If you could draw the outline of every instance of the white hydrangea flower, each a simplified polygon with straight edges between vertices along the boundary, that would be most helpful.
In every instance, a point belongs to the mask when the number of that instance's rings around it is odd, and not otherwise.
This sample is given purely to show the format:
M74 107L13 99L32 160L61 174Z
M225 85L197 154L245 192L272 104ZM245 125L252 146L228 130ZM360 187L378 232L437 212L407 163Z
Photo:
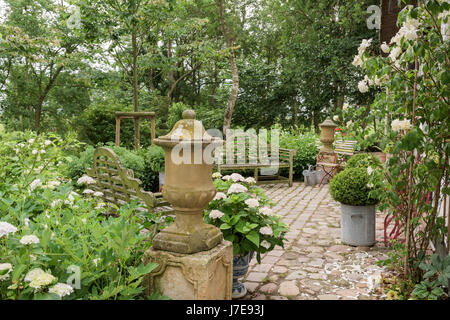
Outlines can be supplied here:
M209 215L210 218L213 219L220 219L224 214L224 213L218 210L212 210Z
M45 140L44 143L45 146L47 146L51 144L52 142L49 140Z
M24 279L25 281L30 282L34 279L33 278L37 276L38 274L45 273L42 269L38 268L36 268L31 270L26 274L26 275Z
M259 209L259 212L264 215L272 215L273 213L272 209L268 207L263 207Z
M334 116L333 117L334 122L335 121L339 121L339 117L340 116L336 115Z
M349 104L348 103L344 103L343 106L343 111L345 111L349 108Z
M41 187L42 185L42 183L40 179L36 179L32 181L30 185L30 189L33 190L38 187Z
M233 182L241 182L245 181L245 178L241 175L237 173L232 173L230 177Z
M7 280L9 277L9 273L12 271L13 267L10 263L0 263L0 271L9 270L5 273L7 274L0 275L0 281L5 280Z
M221 173L217 172L215 172L212 174L212 178L217 179L221 178L222 177Z
M50 288L49 289L49 293L53 293L58 295L61 297L65 297L63 296L70 295L73 291L72 285L71 287L70 285L63 283L57 283L57 284Z
M260 244L260 246L265 247L263 248L269 249L271 245L267 240L263 240Z
M255 184L256 182L255 178L251 177L247 177L245 180L246 183L251 184Z
M248 189L244 186L240 184L236 183L233 183L229 188L227 192L227 194L237 193L246 192Z
M96 182L93 178L85 174L77 180L77 184L85 184L87 185L92 184Z
M46 151L42 149L43 150L40 150L41 155L42 154L45 154L46 152Z
M20 239L20 243L25 244L23 245L34 244L38 244L40 241L38 237L34 235L25 235Z
M22 148L25 146L23 143L19 143L18 145L21 149Z
M217 192L213 200L219 200L227 198L226 194L222 192Z
M93 193L93 196L98 197L100 197L104 195L103 192L97 191Z
M227 181L231 179L230 175L226 175L222 177L222 180Z
M361 93L365 93L368 92L369 88L365 80L361 80L358 84L358 88Z
M0 221L0 238L4 236L8 236L10 233L14 234L17 230L18 229L14 226L6 222Z
M35 139L33 138L31 139L29 139L28 142L29 143L31 144L35 142Z
M32 151L33 156L34 154L35 156L38 152L38 150L34 149Z
M381 49L384 53L388 53L390 52L390 48L388 44L385 42L384 41L382 45L381 43Z
M39 268L36 268L27 273L25 277L25 281L30 282L29 286L33 288L38 289L42 287L42 286L46 286L50 284L56 280L56 278L55 277Z
M374 171L374 170L370 165L369 167L368 165L367 170L368 175L371 175Z
M82 193L86 195L92 194L95 192L93 190L89 189L85 189Z
M273 235L273 231L272 231L271 227L267 226L260 228L259 232L261 233L259 234L265 235L269 235L269 236Z
M248 199L244 201L247 206L251 208L255 208L259 206L259 201L257 199L251 198L249 199Z

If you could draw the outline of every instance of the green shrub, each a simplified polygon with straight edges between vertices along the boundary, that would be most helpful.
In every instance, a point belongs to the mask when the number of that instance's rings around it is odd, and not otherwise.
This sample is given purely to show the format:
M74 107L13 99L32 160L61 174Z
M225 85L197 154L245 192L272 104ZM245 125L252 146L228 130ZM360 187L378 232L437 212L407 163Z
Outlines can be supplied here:
M151 245L149 234L142 232L144 228L148 229L150 224L158 223L158 218L146 212L137 216L136 203L127 204L118 209L119 218L105 218L103 214L105 210L101 198L81 195L74 191L73 185L61 174L66 158L62 151L69 148L68 142L53 134L40 135L31 132L2 134L0 138L0 229L0 300L15 299L145 299L142 282L145 275L157 266L143 262L144 253ZM137 158L128 154L128 162L135 163ZM63 296L53 293L58 288L66 292ZM71 281L77 273L79 277L79 288L76 281ZM78 287L73 289L67 286L68 281Z
M158 171L160 167L164 168L164 153L162 148L156 146L147 148L144 148L137 151L111 145L105 145L112 149L118 156L123 166L128 169L132 169L134 173L134 176L142 181L141 187L146 191L157 192L159 189L159 184ZM71 160L65 173L70 178L75 181L86 173L86 169L92 166L95 147L89 146L77 156L70 156Z
M133 111L132 107L128 107L108 101L104 103L93 104L83 111L80 116L76 119L75 123L78 130L79 138L82 141L92 145L96 145L100 143L105 144L114 140L116 127L115 112L131 112ZM134 146L134 121L131 119L122 119L120 130L121 132L120 137L121 145L130 148ZM148 146L151 142L151 130L149 120L140 119L140 142L142 146Z
M153 146L146 149L143 149L142 154L144 158L146 163L146 167L150 168L152 171L157 172L164 172L165 166L165 155L164 151L161 147L157 146Z
M316 157L319 151L316 145L317 135L311 132L306 133L292 132L285 131L281 133L280 138L280 148L294 149L296 150L296 154L293 159L293 164L294 176L298 178L303 178L302 174L303 170L308 169L309 165L312 165L316 163Z
M360 206L373 205L378 203L378 199L371 196L370 192L374 191L370 184L369 175L366 168L346 168L345 170L334 176L330 183L330 193L333 199L339 202L347 205Z
M359 153L361 154L356 154L351 157L346 163L346 168L363 168L367 169L369 167L374 168L372 169L378 168L382 168L382 164L378 157L368 153Z

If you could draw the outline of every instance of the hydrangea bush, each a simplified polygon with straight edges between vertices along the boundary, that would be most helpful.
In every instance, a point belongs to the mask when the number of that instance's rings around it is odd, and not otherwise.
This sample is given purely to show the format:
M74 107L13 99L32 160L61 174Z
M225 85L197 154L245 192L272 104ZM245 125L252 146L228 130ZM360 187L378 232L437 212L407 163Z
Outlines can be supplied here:
M273 205L260 187L256 186L254 178L245 178L239 174L235 173L223 177L218 173L213 174L217 193L215 197L209 204L204 214L205 222L216 226L222 230L225 239L233 243L233 250L235 255L245 255L252 251L256 253L258 263L260 263L261 255L274 249L277 245L283 247L286 233L289 227L281 221L280 217L272 211L271 206Z
M117 209L119 218L104 218L105 203L93 194L79 194L74 187L77 184L61 175L67 163L65 151L73 146L73 142L64 140L55 135L36 135L30 132L25 133L2 133L0 139L0 222L0 299L135 299L144 298L142 282L144 275L151 271L157 265L142 263L143 254L151 245L151 237L146 231L148 227L148 217L144 213L138 214L136 202ZM85 184L90 182L85 177L76 182Z

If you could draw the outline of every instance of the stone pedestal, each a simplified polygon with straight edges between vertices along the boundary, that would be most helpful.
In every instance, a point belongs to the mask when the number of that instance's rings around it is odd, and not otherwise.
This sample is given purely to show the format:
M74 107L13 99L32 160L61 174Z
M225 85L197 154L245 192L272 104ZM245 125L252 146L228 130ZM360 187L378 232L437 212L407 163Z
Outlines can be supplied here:
M231 300L233 268L233 247L231 242L223 240L220 244L209 250L190 254L172 252L150 248L145 255L145 261L150 262L157 263L158 267L152 272L146 276L145 281L147 294L158 292L175 300Z

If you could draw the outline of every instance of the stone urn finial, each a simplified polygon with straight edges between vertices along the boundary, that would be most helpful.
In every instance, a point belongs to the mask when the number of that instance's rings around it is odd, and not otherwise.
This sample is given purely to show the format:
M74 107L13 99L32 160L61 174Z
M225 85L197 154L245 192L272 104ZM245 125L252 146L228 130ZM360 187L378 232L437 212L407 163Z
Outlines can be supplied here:
M325 121L319 125L321 129L320 141L321 141L323 145L320 151L322 153L333 153L332 145L334 141L335 129L338 126L329 118L331 117L327 117Z
M213 156L207 154L213 152L215 146L222 145L223 141L207 134L201 122L195 119L195 112L191 110L185 110L182 115L183 119L177 122L169 133L154 140L155 144L161 146L165 152L165 183L162 190L162 195L174 208L176 215L175 221L167 228L158 233L153 240L153 247L158 250L162 250L180 253L194 253L211 249L220 243L223 238L222 232L217 227L203 223L203 211L216 194L216 190L212 178Z

